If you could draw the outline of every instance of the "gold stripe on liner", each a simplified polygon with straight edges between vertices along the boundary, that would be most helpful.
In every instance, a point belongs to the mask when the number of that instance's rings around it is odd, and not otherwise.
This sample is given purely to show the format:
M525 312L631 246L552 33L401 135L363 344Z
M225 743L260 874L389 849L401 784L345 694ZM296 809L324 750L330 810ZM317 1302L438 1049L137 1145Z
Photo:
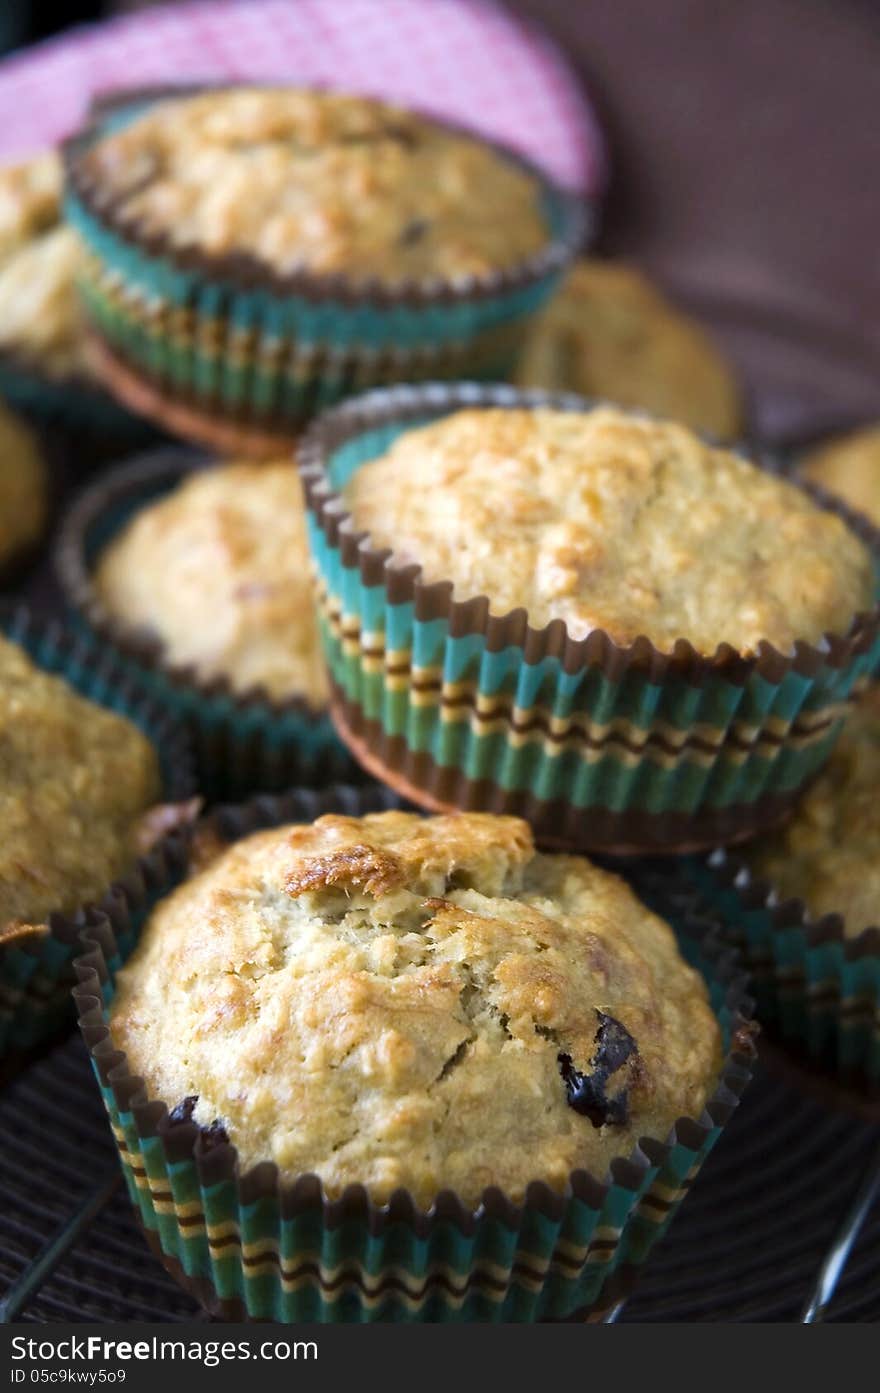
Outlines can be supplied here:
M421 710L442 703L444 707L443 720L455 724L471 718L487 727L491 721L533 727L511 731L511 741L518 747L537 739L566 749L587 741L606 745L629 743L628 762L635 763L647 754L666 768L675 768L685 752L691 761L710 767L720 751L728 759L741 763L753 755L765 756L780 745L804 750L825 737L830 724L847 712L847 703L832 703L817 712L803 712L792 724L771 715L762 727L735 721L721 732L703 722L684 731L658 718L646 729L622 717L610 722L592 723L587 713L578 712L563 718L539 708L513 707L508 696L475 692L473 682L443 683L439 690L434 682L414 687L412 700ZM394 667L393 691L406 690L402 662ZM697 741L709 747L702 750L694 746ZM368 669L372 675L378 670L371 663ZM358 656L346 646L347 656ZM495 723L489 727L495 733L500 727ZM657 748L665 742L671 749Z

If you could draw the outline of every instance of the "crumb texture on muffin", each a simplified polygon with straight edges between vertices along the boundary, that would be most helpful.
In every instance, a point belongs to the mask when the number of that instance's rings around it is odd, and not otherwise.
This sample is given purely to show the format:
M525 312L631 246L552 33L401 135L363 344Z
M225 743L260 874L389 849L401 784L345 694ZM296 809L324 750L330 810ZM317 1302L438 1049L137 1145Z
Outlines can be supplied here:
M833 912L844 916L846 936L852 938L868 927L880 924L880 686L874 685L861 699L851 714L827 766L799 803L790 822L774 834L759 841L745 853L754 872L768 879L782 898L802 898L814 919Z
M642 420L610 407L585 412L494 408L465 410L400 435L386 454L358 468L343 492L356 524L401 561L421 564L426 582L452 580L459 601L486 594L494 615L524 607L534 628L562 618L575 639L602 628L623 645L645 634L660 650L669 651L680 637L708 656L723 642L749 654L764 640L787 652L798 639L815 642L827 631L846 633L855 615L873 605L874 575L869 551L839 517L817 506L803 491L726 450L711 448L682 425Z
M48 483L45 465L38 441L26 424L0 403L0 566L11 560L38 541L46 524L48 508Z
M100 557L94 577L95 590L108 613L128 627L150 633L161 641L165 660L176 666L193 666L202 680L225 679L240 695L261 687L276 701L301 696L317 710L326 704L327 688L314 615L301 484L292 461L261 464L233 462L194 472L164 497L140 510Z
M16 644L0 637L0 928L5 934L16 926L39 924L53 911L69 911L104 892L133 862L154 826L161 787L157 754L142 732L128 720L76 694L62 678L42 672Z
M350 1183L364 1183L377 1201L406 1186L423 1206L447 1186L472 1205L491 1184L518 1198L535 1178L560 1191L575 1167L603 1175L612 1157L628 1153L641 1135L664 1139L679 1115L699 1115L720 1067L720 1032L700 976L683 962L670 927L646 909L622 880L579 857L536 854L527 825L518 819L471 813L429 818L394 811L358 819L332 815L311 824L261 831L226 849L155 908L134 956L121 974L110 1020L113 1042L127 1052L129 1067L172 1109L196 1098L194 1117L203 1127L224 1127L245 1166L271 1159L287 1181L315 1171L333 1196Z
M532 329L522 358L518 379L520 386L573 391L623 406L641 408L724 440L734 439L743 426L741 394L731 369L700 325L677 308L637 270L622 263L585 259L575 265Z
M134 231L167 236L176 248L195 247L211 255L246 254L277 272L343 273L356 279L376 278L386 284L439 277L457 279L510 267L540 249L548 237L537 180L478 140L447 131L430 120L368 98L306 90L245 88L219 91L159 102L120 131L101 137L85 156L85 170L103 202Z
M81 332L82 320L74 282L81 258L80 244L73 230L63 225L61 204L62 174L59 156L52 150L24 163L0 169L0 352L6 352L54 377L87 374Z
M865 515L876 527L880 527L880 423L836 439L810 452L802 461L802 472L804 476L839 497L851 507Z

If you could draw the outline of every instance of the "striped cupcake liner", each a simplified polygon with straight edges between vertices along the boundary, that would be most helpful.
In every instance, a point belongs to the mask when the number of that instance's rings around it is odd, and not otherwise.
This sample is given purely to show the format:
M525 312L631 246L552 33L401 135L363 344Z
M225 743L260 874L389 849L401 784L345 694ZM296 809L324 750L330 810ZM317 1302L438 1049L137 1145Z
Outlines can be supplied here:
M671 654L658 651L645 637L624 648L600 630L576 642L560 619L537 631L529 627L525 609L494 617L485 596L458 601L450 582L424 583L418 565L401 566L356 528L339 493L361 464L382 454L399 434L461 408L543 406L583 412L592 404L568 395L465 384L433 384L371 393L329 411L310 428L297 450L306 494L324 650L334 690L333 712L339 732L362 763L422 806L515 813L528 818L541 842L621 854L706 848L748 836L782 818L828 757L848 706L880 657L880 607L856 617L846 635L826 635L817 646L799 642L788 656L763 643L755 657L743 657L725 644L707 658L680 639ZM880 538L867 523L813 491L843 516L880 557Z
M328 1199L314 1174L285 1185L269 1162L243 1171L231 1143L216 1144L193 1123L172 1123L166 1105L152 1098L112 1041L107 1022L119 961L112 918L88 924L76 995L82 1028L113 1129L132 1203L152 1245L171 1273L214 1313L226 1319L338 1322L407 1321L529 1321L598 1315L628 1290L656 1240L661 1237L738 1101L749 1076L753 1047L745 982L735 954L721 946L717 925L705 920L696 888L680 886L672 922L683 955L704 974L722 1031L726 1056L715 1091L699 1119L680 1119L665 1140L643 1138L629 1157L615 1160L604 1180L578 1170L562 1195L536 1181L518 1206L496 1189L487 1189L478 1208L469 1210L451 1191L442 1192L426 1213L402 1190L383 1206L372 1205L363 1186L351 1186L336 1200ZM322 795L303 791L222 810L210 825L227 842L265 826L311 819L331 810L358 816L396 803L387 790L334 790ZM145 896L135 915L140 925L156 901L178 881L178 875Z
M725 938L739 949L750 975L757 1016L775 1038L829 1075L876 1095L880 1090L880 925L848 937L844 918L836 913L813 919L802 899L782 899L768 881L754 875L743 859L721 848L705 859L694 859L688 870L723 919Z
M90 179L84 156L99 138L138 116L157 96L137 92L97 106L84 130L66 145L67 216L82 238L87 253L80 286L110 387L163 419L168 408L198 437L217 420L238 427L240 445L251 441L254 453L272 453L317 411L354 392L390 382L473 377L490 380L509 376L531 319L547 299L586 236L587 212L581 200L557 187L515 153L497 146L499 156L527 169L540 185L549 231L547 244L516 268L458 282L413 283L395 287L303 272L281 275L246 255L215 257L175 247L170 239L128 223Z
M182 823L195 815L196 805L190 801L195 790L189 744L183 731L157 699L140 685L114 656L95 643L56 622L35 618L26 607L0 603L0 633L19 644L40 668L64 678L78 693L130 719L146 734L158 753L162 775L164 802L181 805ZM72 963L79 949L79 934L92 911L83 908L73 914L50 914L48 932L0 944L0 1058L5 1062L27 1051L61 1028L71 1017L71 992L75 979ZM99 906L107 912L112 905L121 953L131 945L130 907L151 885L165 882L168 867L178 855L185 834L180 825L161 837L148 854L139 858L128 873L108 889Z
M224 679L203 680L194 667L167 663L158 640L126 626L107 613L92 585L92 571L101 552L136 513L172 490L193 470L212 466L212 459L178 447L171 447L138 457L95 482L73 504L58 535L55 565L67 600L85 630L113 648L119 661L186 726L195 752L199 789L210 801L239 799L255 792L278 792L298 784L317 785L360 776L325 711L315 711L304 699L274 700L260 687L240 694Z

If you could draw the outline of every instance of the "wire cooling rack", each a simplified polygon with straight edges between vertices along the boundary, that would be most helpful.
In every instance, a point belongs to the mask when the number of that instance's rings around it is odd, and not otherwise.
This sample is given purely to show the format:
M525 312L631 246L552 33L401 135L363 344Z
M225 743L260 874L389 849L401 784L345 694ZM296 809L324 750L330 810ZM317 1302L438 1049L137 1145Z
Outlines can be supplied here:
M612 1315L619 1321L875 1321L880 1319L880 1202L880 1127L843 1112L829 1110L762 1065L667 1235L652 1256L632 1297ZM0 1153L0 1292L0 1320L31 1322L179 1321L208 1318L165 1272L149 1250L134 1219L117 1162L115 1148L82 1042L75 1035L16 1077L0 1094L0 1134L7 1140Z

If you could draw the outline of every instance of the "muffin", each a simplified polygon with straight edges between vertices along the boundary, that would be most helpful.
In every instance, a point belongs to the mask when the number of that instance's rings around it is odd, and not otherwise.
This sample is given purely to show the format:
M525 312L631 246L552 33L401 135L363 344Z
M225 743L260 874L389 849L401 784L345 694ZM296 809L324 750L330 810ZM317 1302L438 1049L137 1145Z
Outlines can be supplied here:
M194 817L187 749L172 722L89 645L30 618L24 610L0 609L0 745L3 751L3 778L0 790L3 836L0 840L0 1048L27 1048L60 1019L69 1000L77 928L71 918L82 905L101 900L111 887L163 850L175 828Z
M870 551L837 516L821 509L802 491L731 452L708 446L682 426L632 417L609 407L586 412L497 408L464 410L399 437L386 453L362 466L342 492L356 529L366 531L378 548L391 548L399 564L419 564L424 584L450 579L461 601L486 594L493 616L524 608L533 629L561 619L575 642L602 628L618 646L632 645L641 634L666 653L682 638L707 657L723 643L752 656L763 641L787 653L798 639L815 644L826 631L845 632L857 612L872 607L874 580Z
M70 426L91 426L111 433L121 443L143 431L100 391L90 369L84 343L84 322L74 281L81 267L82 253L76 233L62 221L63 171L59 153L49 150L23 163L0 168L0 393L13 405L39 419Z
M731 369L702 328L674 305L635 268L611 261L581 259L574 266L529 333L517 377L520 386L571 391L675 420L721 440L731 440L743 433L744 413L741 392Z
M195 739L200 785L209 797L238 798L249 792L344 775L352 769L327 716L328 686L316 626L301 485L292 461L210 463L171 449L129 464L102 479L83 495L66 520L59 542L59 567L68 598L94 630L143 674L188 724Z
M865 540L796 486L732 453L707 445L685 428L563 398L466 387L379 393L327 414L301 448L337 727L363 763L427 806L525 814L542 836L582 849L677 850L744 837L779 819L827 757L840 727L841 705L880 649L874 561Z
M847 721L826 768L798 805L791 820L784 827L749 850L747 859L753 873L769 880L782 898L797 897L803 899L813 920L832 914L842 915L846 937L855 937L871 925L880 925L880 806L876 795L880 786L880 687L875 685L864 694Z
M0 403L0 579L18 563L38 543L46 528L49 507L47 471L39 441L25 423Z
M880 424L835 439L808 453L801 462L801 472L803 476L844 501L852 508L862 513L876 526L880 526Z
M538 854L522 821L479 814L432 818L394 811L290 824L301 798L277 807L261 831L246 808L197 837L196 865L189 879L154 905L135 953L114 980L105 1009L85 981L79 995L82 1016L141 1217L164 1259L217 1312L283 1320L530 1319L597 1305L620 1262L639 1262L631 1226L637 1208L646 1222L653 1200L644 1162L664 1189L664 1224L683 1187L667 1166L700 1164L726 1050L744 1044L722 987L684 960L670 925L646 908L623 880L577 857ZM207 1191L194 1175L198 1156L215 1203L205 1244L201 1224ZM126 1111L134 1077L147 1106ZM173 1162L176 1217L163 1201ZM115 1086L105 1077L112 1052Z
M260 690L276 703L299 697L318 713L327 706L327 687L313 607L301 483L293 463L288 460L269 463L229 462L186 475L176 487L136 514L99 557L94 574L94 592L108 614L123 626L157 637L168 665L193 668L201 683L222 679L238 695Z
M871 686L852 711L827 766L800 801L788 825L750 845L742 855L717 852L699 872L704 891L724 915L730 941L740 948L753 977L757 1013L770 1032L796 1053L857 1092L875 1095L880 1087L880 825L876 799L880 768L880 687Z
M314 409L364 385L396 379L503 374L511 369L529 319L546 298L581 237L583 216L574 199L553 188L522 160L471 135L370 98L292 88L227 87L105 105L67 151L70 215L89 252L82 284L106 379L118 393L145 411L215 447L276 455Z

